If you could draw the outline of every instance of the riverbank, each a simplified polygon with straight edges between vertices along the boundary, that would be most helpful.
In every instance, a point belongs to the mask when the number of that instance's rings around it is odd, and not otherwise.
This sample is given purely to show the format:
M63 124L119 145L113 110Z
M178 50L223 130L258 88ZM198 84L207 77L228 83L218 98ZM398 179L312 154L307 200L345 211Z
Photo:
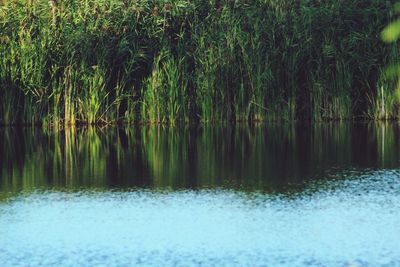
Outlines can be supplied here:
M149 1L96 0L57 2L40 0L33 4L17 1L0 6L0 124L38 124L54 126L76 124L102 124L147 122L172 124L182 122L285 120L341 120L358 118L371 119L398 119L400 96L396 81L385 77L384 71L389 64L398 61L398 45L382 43L379 32L391 21L393 1L373 0L363 1L355 0L343 2L335 0L320 2L312 1L237 1Z

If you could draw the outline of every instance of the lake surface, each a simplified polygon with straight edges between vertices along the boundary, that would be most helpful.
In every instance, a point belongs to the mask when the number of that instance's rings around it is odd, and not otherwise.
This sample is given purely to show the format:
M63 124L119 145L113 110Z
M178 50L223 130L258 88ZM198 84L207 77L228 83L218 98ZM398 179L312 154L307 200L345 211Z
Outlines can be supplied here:
M399 124L331 123L327 124L274 124L173 128L154 127L94 128L47 131L31 128L0 128L0 266L128 266L133 265L156 266L400 266L400 129Z

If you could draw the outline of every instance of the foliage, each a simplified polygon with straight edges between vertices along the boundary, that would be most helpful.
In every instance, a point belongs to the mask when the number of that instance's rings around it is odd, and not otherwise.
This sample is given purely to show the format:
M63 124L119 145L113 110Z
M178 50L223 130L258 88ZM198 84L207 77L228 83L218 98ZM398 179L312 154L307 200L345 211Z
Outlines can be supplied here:
M382 114L387 114L387 107L389 104L389 110L395 110L396 113L395 116L398 117L397 115L400 109L400 65L396 56L391 65L387 69L384 76L388 79L392 79L397 80L397 85L393 86L396 90L384 93L382 90L381 95L381 101L377 100L378 109L380 108ZM391 43L396 42L400 35L400 19L396 19L385 27L381 33L381 37L384 42ZM400 3L397 3L394 7L394 11L397 13L400 13Z
M377 38L381 29L390 22L391 3L383 0L320 1L302 0L257 0L253 1L207 0L143 0L86 0L54 1L40 0L34 1L8 1L0 7L0 123L7 124L25 123L55 126L74 124L88 124L146 122L169 123L208 121L269 120L290 120L303 119L312 120L357 118L361 117L378 118L399 117L399 112L387 96L393 86L393 80L381 78L384 66L398 59L396 44L386 45ZM383 115L378 103L386 103ZM388 38L394 38L395 34L391 33Z

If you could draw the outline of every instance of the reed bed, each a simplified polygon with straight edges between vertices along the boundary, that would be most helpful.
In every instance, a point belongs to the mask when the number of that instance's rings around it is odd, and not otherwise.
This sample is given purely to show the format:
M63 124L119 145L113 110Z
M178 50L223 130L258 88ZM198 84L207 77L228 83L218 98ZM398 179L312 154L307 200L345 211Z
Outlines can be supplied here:
M37 124L56 127L67 125L149 122L170 124L183 123L273 120L300 120L393 119L399 118L400 99L396 80L383 75L387 65L398 62L398 44L381 42L380 31L396 17L392 10L395 1L377 0L322 1L302 0L243 0L239 1L219 0L141 0L50 0L25 1L17 0L0 2L0 124Z

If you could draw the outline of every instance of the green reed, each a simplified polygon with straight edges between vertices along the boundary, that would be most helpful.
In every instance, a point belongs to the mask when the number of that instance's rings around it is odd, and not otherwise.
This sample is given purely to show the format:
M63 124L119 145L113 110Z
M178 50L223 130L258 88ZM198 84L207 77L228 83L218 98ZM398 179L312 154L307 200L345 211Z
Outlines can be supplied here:
M398 47L396 43L386 44L379 39L380 31L393 19L392 8L395 1L373 0L330 1L264 0L249 1L207 0L183 1L149 0L119 0L23 1L2 1L0 8L0 124L39 124L56 127L64 125L151 122L173 124L183 122L282 120L339 120L357 118L383 119L398 118L400 100L396 83L382 74L389 63L398 61Z

